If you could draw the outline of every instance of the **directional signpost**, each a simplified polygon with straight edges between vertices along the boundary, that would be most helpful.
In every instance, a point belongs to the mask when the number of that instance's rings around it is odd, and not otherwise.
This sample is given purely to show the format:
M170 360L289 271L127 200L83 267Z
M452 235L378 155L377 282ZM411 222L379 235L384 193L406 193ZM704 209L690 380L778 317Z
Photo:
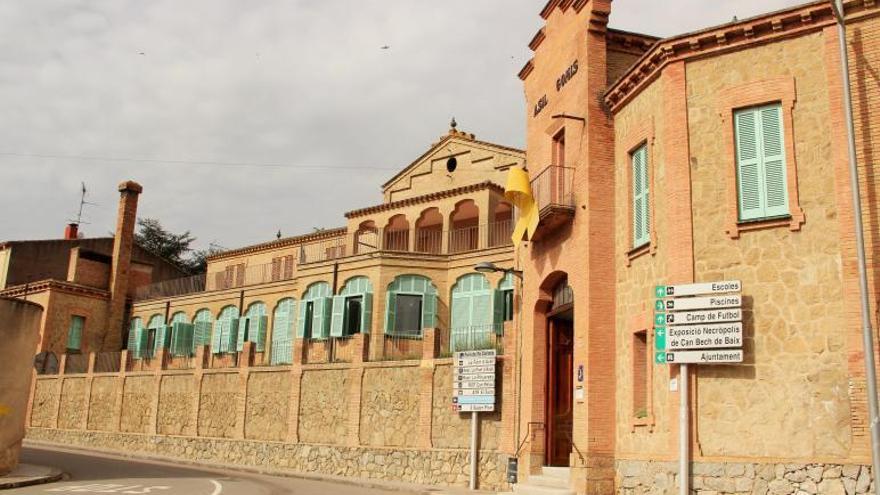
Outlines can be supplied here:
M655 333L655 362L659 364L720 364L741 363L743 358L741 347L743 342L741 285L740 281L722 281L717 282L655 287L654 315Z
M682 494L689 494L688 478L689 419L688 400L688 364L733 364L743 362L743 339L741 281L720 281L714 282L679 285L659 285L655 287L654 298L655 364L680 364L680 394L679 411L680 421L679 432L680 464L679 469L680 489Z
M473 491L476 487L477 451L478 412L491 412L495 410L496 350L486 350L464 351L453 353L453 387L452 402L453 410L457 412L471 412L471 446L470 487Z

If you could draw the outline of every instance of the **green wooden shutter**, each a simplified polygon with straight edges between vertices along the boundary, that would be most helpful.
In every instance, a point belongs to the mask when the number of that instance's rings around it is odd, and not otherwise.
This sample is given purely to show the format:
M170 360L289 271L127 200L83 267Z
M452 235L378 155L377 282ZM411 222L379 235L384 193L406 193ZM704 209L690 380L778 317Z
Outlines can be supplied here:
M455 293L452 297L451 319L450 326L450 350L454 352L465 348L472 324L471 319L473 301L471 293Z
M244 342L254 340L250 334L252 331L252 321L250 317L243 317L238 319L236 345L235 349L239 352L242 352Z
M139 330L137 352L137 357L142 358L147 357L148 351L147 347L148 345L149 329L145 328L140 328Z
M213 354L217 354L221 353L222 343L222 338L224 330L226 320L220 319L215 323L211 339L211 351Z
M193 347L195 325L180 321L172 323L172 332L171 353L175 356L182 356L191 355Z
M297 338L305 338L306 330L307 317L308 305L309 300L302 300L300 304L299 316L297 322Z
M632 163L632 194L633 202L632 206L633 216L633 247L637 247L649 242L650 219L649 216L649 184L647 174L648 165L647 162L647 145L643 145L634 152L631 157Z
M211 336L212 324L208 321L197 321L192 325L194 326L193 337L193 355L198 347L211 343Z
M237 345L240 328L239 318L234 318L227 321L227 326L229 330L224 336L226 340L222 344L224 352L235 352L237 349Z
M320 329L322 338L328 338L330 333L330 326L332 318L332 308L333 298L329 296L322 298L322 304L321 308L322 312L322 317Z
M503 335L504 311L504 291L500 290L493 290L493 301L492 312L493 310L492 322L496 335Z
M330 335L332 337L342 337L344 334L344 324L346 308L345 300L345 296L338 295L332 297L332 307L331 314Z
M762 157L763 173L766 191L766 202L764 215L767 217L784 216L789 214L785 156L781 106L777 104L759 109Z
M397 300L397 292L393 291L388 291L386 295L386 308L385 331L385 335L394 335L395 331L395 320Z
M361 333L367 334L371 333L373 297L371 292L367 292L363 294L361 316Z
M419 334L422 334L423 328L436 328L437 297L436 294L427 293L423 295L422 318L422 329L420 329Z
M131 322L129 331L127 349L133 354L136 347L137 347L138 337L139 319L133 319Z
M255 317L255 323L252 328L251 332L254 334L251 337L255 343L257 352L264 352L265 350L266 335L268 324L268 317L264 315Z
M291 300L286 300L279 303L274 312L273 325L271 354L270 355L270 364L288 364L292 362L292 331L293 317L295 313L295 301Z
M166 325L161 325L155 328L156 333L155 338L153 352L153 356L159 356L161 349L167 348L168 346L166 341L166 337L170 337L170 328Z
M737 173L738 185L739 213L740 220L750 220L764 217L764 192L758 142L758 112L752 109L736 111L735 119Z
M71 319L68 335L67 345L67 349L74 350L80 350L81 346L82 334L85 321L85 317L73 315Z

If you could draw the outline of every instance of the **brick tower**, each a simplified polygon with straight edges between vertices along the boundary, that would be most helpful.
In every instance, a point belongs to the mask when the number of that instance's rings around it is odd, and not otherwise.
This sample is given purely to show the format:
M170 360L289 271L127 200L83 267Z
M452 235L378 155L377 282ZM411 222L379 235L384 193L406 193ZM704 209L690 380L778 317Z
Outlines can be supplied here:
M143 190L142 186L133 181L126 181L119 184L120 197L113 250L110 283L111 300L108 315L108 330L105 335L102 347L102 351L116 351L122 348L122 339L128 291L131 258L134 240L134 230L136 222L138 196Z

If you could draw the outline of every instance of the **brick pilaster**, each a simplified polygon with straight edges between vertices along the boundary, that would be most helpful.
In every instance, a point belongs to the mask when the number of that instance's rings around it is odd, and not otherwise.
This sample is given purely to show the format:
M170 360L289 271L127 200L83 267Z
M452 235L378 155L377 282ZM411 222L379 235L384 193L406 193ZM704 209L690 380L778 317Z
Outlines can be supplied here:
M287 443L299 443L299 438L298 431L300 408L300 394L303 370L299 364L294 364L291 371L291 375L289 399L288 422Z
M93 383L94 383L94 371L96 355L93 351L89 355L87 369L87 375L85 379L85 386L83 402L83 418L80 427L83 430L88 430L88 422L90 411L90 406Z
M360 445L360 427L361 405L362 389L364 370L362 366L355 363L353 368L346 371L349 384L348 392L348 420L347 437L345 441L345 445L352 446L356 446Z

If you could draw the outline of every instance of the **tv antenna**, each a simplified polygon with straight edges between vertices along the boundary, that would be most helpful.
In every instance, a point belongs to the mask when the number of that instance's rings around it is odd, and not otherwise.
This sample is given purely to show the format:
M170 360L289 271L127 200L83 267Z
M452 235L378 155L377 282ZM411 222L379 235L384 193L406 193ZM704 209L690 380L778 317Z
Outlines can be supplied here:
M78 212L75 219L70 219L71 223L76 223L77 225L86 224L90 223L82 220L83 212L85 205L93 206L97 206L99 204L86 201L87 189L85 183L81 181L81 198L79 206Z

